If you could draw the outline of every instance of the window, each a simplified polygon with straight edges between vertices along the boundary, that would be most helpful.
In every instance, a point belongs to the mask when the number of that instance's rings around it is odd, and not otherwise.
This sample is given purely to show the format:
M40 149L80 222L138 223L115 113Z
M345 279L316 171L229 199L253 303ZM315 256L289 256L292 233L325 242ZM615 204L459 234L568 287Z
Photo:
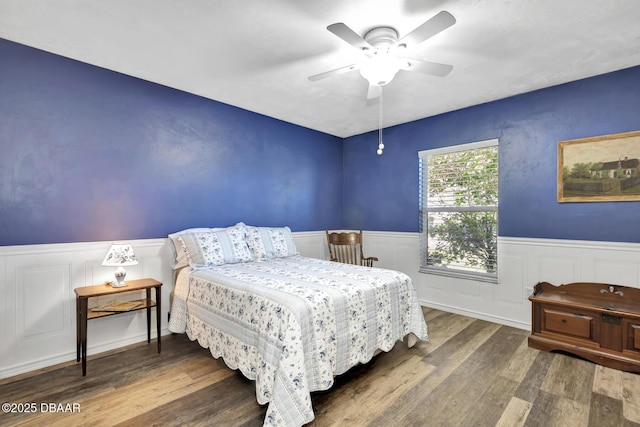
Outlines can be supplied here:
M497 253L498 219L498 139L485 141L419 152L420 198L420 271L430 273L469 278L497 283L498 258Z

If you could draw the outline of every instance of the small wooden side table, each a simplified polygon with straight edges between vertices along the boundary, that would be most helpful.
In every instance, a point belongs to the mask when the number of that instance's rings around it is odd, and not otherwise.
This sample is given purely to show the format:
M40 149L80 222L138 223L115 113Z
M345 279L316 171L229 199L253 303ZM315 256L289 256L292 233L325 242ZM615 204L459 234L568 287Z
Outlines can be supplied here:
M131 280L127 281L127 286L121 287L113 287L109 284L102 284L77 288L74 290L76 294L77 356L77 362L82 361L82 368L83 376L86 376L87 347L87 326L88 320L103 317L121 314L139 310L146 309L147 313L147 342L150 343L151 339L151 308L156 306L157 349L159 354L161 351L161 336L160 332L161 326L161 283L154 279L146 278L147 279ZM88 308L88 302L89 298L142 290L146 290L146 299L137 300L142 304L128 311L112 311L108 312L96 311L90 311ZM151 300L151 289L154 288L156 301Z

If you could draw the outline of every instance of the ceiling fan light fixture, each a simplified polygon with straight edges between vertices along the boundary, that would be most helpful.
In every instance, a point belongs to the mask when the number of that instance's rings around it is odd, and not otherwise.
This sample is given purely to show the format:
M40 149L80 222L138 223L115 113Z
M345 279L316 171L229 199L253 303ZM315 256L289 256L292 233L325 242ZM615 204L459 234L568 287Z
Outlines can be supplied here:
M339 22L327 26L327 30L360 51L364 58L355 64L312 75L307 78L311 81L316 81L360 68L361 76L369 82L369 88L367 94L367 99L372 99L377 97L381 87L391 82L399 70L415 71L440 77L444 77L452 70L453 66L432 62L405 58L403 51L409 47L413 48L418 45L455 24L456 20L448 11L442 11L399 39L398 33L393 27L385 26L372 28L363 37L343 23Z
M401 62L399 58L386 52L379 51L376 52L361 65L360 70L361 76L367 80L372 85L379 86L383 86L391 82L401 67Z

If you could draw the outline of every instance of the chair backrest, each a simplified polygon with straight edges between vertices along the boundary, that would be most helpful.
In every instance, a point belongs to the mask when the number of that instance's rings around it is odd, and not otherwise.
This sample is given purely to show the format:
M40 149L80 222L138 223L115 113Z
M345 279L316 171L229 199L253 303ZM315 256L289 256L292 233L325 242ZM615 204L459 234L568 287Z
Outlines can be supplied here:
M330 258L333 261L344 263L359 265L363 265L371 267L374 261L378 259L374 257L365 258L363 254L362 241L362 230L355 232L345 232L339 233L333 232L331 233L327 230L326 232Z

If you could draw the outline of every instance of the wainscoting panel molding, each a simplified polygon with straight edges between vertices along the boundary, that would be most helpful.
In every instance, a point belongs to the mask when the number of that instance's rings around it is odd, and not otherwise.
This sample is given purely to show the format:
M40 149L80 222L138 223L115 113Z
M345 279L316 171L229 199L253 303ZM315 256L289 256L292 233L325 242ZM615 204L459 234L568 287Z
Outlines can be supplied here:
M502 254L499 252L499 277L502 283L506 283L523 284L527 282L527 274L528 258L526 253L517 250ZM520 304L524 298L528 298L528 293L520 286L501 286L494 284L494 286L487 286L493 290L493 299L508 304Z
M555 272L555 279L562 283L569 283L581 281L581 264L584 262L579 257L569 256L552 256L542 254L539 258L539 271L550 272Z
M325 231L311 231L309 232L297 232L293 233L294 240L297 250L301 255L314 258L324 259L328 259L328 249Z
M33 341L52 339L58 336L68 334L70 329L69 316L70 309L69 298L69 278L70 264L60 264L56 265L28 266L17 267L14 293L16 312L15 323L16 327L15 332L17 344L24 344Z
M499 238L499 282L490 283L419 273L419 233L371 231L364 230L365 256L376 256L380 259L374 266L402 271L412 278L422 305L524 329L530 329L531 310L528 298L537 282L546 281L557 285L578 281L594 281L640 288L640 244L513 238ZM114 268L101 266L101 262L112 242L90 242L65 244L0 247L0 379L76 359L75 288L112 280ZM138 265L127 268L127 279L150 277L163 281L162 334L168 334L169 297L172 290L171 252L168 239L130 240L139 261ZM109 318L90 320L87 346L89 355L146 340L146 317L143 310ZM299 254L328 260L325 231L294 232L294 238ZM91 303L95 305L110 302L101 300Z

